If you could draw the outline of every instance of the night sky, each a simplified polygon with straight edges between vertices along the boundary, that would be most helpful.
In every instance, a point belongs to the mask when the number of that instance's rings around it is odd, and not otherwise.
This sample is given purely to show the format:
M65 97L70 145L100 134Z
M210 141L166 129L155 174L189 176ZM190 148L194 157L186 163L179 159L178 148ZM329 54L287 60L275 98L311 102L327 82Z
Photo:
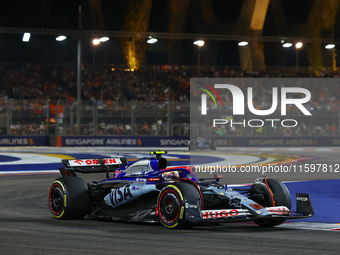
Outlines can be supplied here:
M49 15L45 15L41 3L45 0L13 0L9 1L3 1L0 11L0 27L23 27L46 28L55 28L64 29L77 28L77 14L79 5L83 6L85 24L84 29L94 29L90 22L88 24L86 20L91 19L89 11L88 1L80 0L51 0L51 6ZM128 0L102 0L101 3L107 30L121 30L124 22L125 13L127 9ZM313 0L280 0L287 22L291 24L297 24L306 21L312 4ZM218 23L225 24L232 22L237 21L243 2L243 0L212 0L213 7ZM153 0L153 4L150 17L150 22L149 31L167 32L167 0ZM186 31L190 32L190 24L187 24ZM198 0L192 0L193 2Z
M94 29L91 11L87 0L51 0L51 5L48 12L42 3L47 3L43 0L12 0L3 2L0 11L0 27L40 28L69 29L77 29L77 14L79 5L83 5L83 29L87 30ZM64 42L62 46L54 42L54 37L42 36L32 36L31 44L35 41L35 45L24 45L21 41L22 35L13 35L1 34L0 47L0 62L41 62L72 63L76 54L76 48L75 41ZM102 0L101 5L105 22L105 30L122 30L128 4L127 0ZM306 22L312 5L313 0L280 0L287 24L293 27ZM237 21L244 0L211 0L218 24L230 24ZM167 32L167 0L153 0L148 31ZM216 59L216 65L239 65L237 49L237 42L221 42L218 47L225 57ZM101 55L110 52L110 57L105 60L106 62L124 64L119 52L119 41L111 40L105 45L101 46L97 53L99 64ZM195 64L195 49L192 49L192 42L184 41L183 43L186 53L183 64ZM166 52L147 52L149 64L164 64L166 60ZM280 35L289 33L293 36L298 36L297 31L289 30L281 31L265 23L263 35ZM294 65L295 52L287 50L285 59L278 63L268 60L270 65ZM189 33L209 33L209 31L199 31L193 26L189 10L186 22L184 32ZM84 42L84 61L92 62L91 42ZM302 49L300 59L302 65L307 65L306 52ZM198 0L192 0L191 4L198 4ZM340 22L336 22L336 29ZM266 48L272 48L269 44Z

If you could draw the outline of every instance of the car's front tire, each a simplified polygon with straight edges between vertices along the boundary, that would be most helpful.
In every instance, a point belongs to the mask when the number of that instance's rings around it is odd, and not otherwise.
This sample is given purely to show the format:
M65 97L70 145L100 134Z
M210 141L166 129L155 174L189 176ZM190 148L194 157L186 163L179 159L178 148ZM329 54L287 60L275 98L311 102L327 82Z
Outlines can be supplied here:
M289 191L285 185L281 182L277 180L273 179L268 179L266 180L270 190L268 190L272 193L272 197L269 192L264 190L263 191L264 195L263 193L264 200L260 201L258 201L254 200L254 201L259 203L260 204L264 207L283 206L285 206L289 209L291 209L291 197ZM264 220L259 220L253 221L257 224L262 227L271 227L279 225L285 222L287 220L285 219L269 219ZM264 186L257 184L253 184L253 185L250 190L260 189L259 190L260 192L261 187L265 187ZM265 195L268 194L270 195Z
M176 229L185 229L190 228L194 226L185 220L185 200L196 200L199 206L203 205L202 204L200 195L196 187L191 184L187 183L174 183L164 187L160 192L157 201L157 209L160 222L167 228Z
M87 185L83 179L76 177L64 177L57 179L52 183L49 194L49 206L51 211L55 218L63 220L70 220L81 219L85 217L89 210L90 206L90 199L89 190Z

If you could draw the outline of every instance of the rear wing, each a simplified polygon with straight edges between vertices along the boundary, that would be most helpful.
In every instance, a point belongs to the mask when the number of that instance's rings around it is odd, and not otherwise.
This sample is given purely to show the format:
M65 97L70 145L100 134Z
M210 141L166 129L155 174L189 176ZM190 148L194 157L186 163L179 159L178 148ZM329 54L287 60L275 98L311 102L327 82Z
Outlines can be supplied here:
M62 162L66 168L59 168L60 171L63 177L76 177L76 172L83 173L95 173L106 172L106 177L109 178L109 172L114 171L119 168L128 164L127 158L123 157L117 157L113 158L109 158L89 159L79 159L69 160L63 159Z

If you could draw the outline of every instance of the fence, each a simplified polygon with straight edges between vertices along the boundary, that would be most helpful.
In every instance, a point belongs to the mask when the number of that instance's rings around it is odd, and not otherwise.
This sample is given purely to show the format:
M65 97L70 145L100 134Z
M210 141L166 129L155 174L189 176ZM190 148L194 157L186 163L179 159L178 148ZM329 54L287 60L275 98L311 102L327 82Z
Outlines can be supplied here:
M0 135L48 135L52 130L52 125L50 117L49 101L33 100L14 100L10 99L6 102L0 102Z
M131 101L126 102L108 101L96 100L98 101L81 101L80 108L80 125L79 130L77 125L78 121L77 117L78 105L77 101L67 100L59 100L54 104L49 100L17 100L11 99L6 102L0 102L0 135L55 135L59 136L78 135L123 136L189 136L189 102L185 103L181 102L169 102L151 103Z
M81 101L80 108L80 126L78 130L77 110L78 106L77 101L67 100L59 100L54 104L49 100L18 100L10 99L6 101L0 101L0 135L53 135L60 136L77 135L102 136L190 136L190 126L192 135L199 135L203 136L212 135L235 137L264 136L288 137L301 136L305 137L312 136L340 136L340 112L336 109L332 109L325 107L313 107L312 116L303 116L297 111L291 111L284 119L295 119L298 123L297 127L285 128L276 121L273 129L272 124L264 119L282 119L277 113L262 119L266 124L261 128L249 127L249 123L254 126L259 124L259 117L248 113L241 117L234 117L233 121L241 123L245 120L246 128L241 124L232 127L225 125L217 131L205 123L212 123L212 119L227 119L232 117L226 115L225 111L211 108L208 115L198 118L199 111L191 112L191 114L195 114L196 123L190 122L190 102L142 102L130 101L126 102L108 101Z

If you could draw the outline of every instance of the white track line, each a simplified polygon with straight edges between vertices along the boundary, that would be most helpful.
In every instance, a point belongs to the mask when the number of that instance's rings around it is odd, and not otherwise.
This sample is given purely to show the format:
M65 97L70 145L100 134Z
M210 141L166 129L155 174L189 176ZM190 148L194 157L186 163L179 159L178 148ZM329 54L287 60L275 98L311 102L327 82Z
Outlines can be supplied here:
M340 230L340 224L324 223L305 222L290 222L283 224L276 227L282 228L297 229L316 230L326 231L337 230L336 232Z

